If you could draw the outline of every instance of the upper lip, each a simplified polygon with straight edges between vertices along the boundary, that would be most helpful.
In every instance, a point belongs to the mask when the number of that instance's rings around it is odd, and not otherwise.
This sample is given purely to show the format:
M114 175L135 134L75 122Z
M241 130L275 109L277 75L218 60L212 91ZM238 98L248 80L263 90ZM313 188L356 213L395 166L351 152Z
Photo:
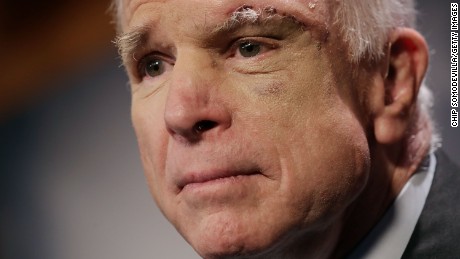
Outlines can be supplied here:
M253 168L254 169L240 170L226 170L226 169L199 171L200 172L195 171L186 173L179 179L178 183L178 187L182 190L186 185L196 183L202 183L218 179L241 175L248 175L259 174L261 173L259 169Z

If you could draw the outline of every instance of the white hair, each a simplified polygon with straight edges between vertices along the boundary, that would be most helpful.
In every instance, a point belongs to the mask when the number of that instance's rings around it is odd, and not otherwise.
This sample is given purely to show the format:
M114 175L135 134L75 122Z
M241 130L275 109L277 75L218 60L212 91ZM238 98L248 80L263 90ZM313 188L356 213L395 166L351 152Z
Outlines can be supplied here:
M122 17L123 9L123 0L112 0L109 8L109 12L111 12L113 17L113 23L115 24L117 32L120 33L122 32L122 28L121 23L123 16Z
M415 27L416 13L413 0L338 0L338 7L335 16L334 24L342 31L344 40L348 43L350 56L353 61L357 61L366 56L371 59L377 59L383 55L383 48L387 42L389 33L396 28L401 27Z
M330 3L338 5L332 20L333 26L337 26L348 48L350 62L355 63L361 61L365 58L369 60L379 60L384 54L384 48L387 44L390 33L397 28L402 27L415 27L416 23L416 13L414 0L329 0ZM419 91L417 102L418 109L420 113L426 114L430 121L430 125L433 131L431 142L431 150L433 151L440 146L441 139L431 120L431 112L433 104L433 94L423 81L422 85ZM248 20L257 20L260 12L250 9L237 10L231 18L240 18L244 17ZM123 0L113 0L112 7L115 13L118 27L120 30L120 23L122 16Z
M341 31L343 39L346 43L348 47L349 57L350 61L356 63L366 58L370 60L379 60L384 54L384 48L388 41L389 34L398 27L409 27L414 28L416 25L416 13L414 0L335 0L338 7L333 20L334 26L338 26L339 31ZM426 114L430 121L432 130L431 145L431 152L440 146L441 139L431 119L431 114L433 103L433 94L424 81L423 82L418 94L417 105L420 113Z

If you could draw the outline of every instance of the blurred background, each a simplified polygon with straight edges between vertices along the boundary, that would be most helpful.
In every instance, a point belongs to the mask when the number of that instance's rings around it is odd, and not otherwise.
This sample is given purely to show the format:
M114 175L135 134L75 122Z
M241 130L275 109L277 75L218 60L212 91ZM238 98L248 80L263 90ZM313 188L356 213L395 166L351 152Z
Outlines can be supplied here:
M0 258L13 259L53 259L195 258L199 258L163 217L152 201L144 180L135 137L130 122L130 95L126 77L111 41L115 34L108 11L109 1L55 0L0 0ZM435 92L434 118L443 137L443 148L455 162L460 160L459 130L450 128L450 1L419 1L419 28L425 35L430 45L431 61L427 82Z

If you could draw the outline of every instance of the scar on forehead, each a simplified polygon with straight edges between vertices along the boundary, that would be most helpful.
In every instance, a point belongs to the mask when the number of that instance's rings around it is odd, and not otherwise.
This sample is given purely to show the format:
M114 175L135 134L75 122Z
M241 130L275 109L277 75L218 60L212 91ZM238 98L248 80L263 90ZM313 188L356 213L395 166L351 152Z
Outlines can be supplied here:
M276 8L269 6L263 8L255 9L251 6L247 5L243 5L235 10L231 15L230 18L221 25L216 26L212 32L214 33L220 31L225 30L227 31L237 27L243 24L259 23L261 22L270 20L274 18L284 19L288 19L304 28L306 26L292 15L279 13Z

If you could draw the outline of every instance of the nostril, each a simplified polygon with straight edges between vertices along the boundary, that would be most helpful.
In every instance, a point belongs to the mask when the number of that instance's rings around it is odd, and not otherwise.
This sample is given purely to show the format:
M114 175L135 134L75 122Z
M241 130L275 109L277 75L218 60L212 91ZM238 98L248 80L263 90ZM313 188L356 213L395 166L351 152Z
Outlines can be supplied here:
M196 133L202 133L211 129L217 126L217 123L213 121L207 120L203 120L196 123L193 128Z

